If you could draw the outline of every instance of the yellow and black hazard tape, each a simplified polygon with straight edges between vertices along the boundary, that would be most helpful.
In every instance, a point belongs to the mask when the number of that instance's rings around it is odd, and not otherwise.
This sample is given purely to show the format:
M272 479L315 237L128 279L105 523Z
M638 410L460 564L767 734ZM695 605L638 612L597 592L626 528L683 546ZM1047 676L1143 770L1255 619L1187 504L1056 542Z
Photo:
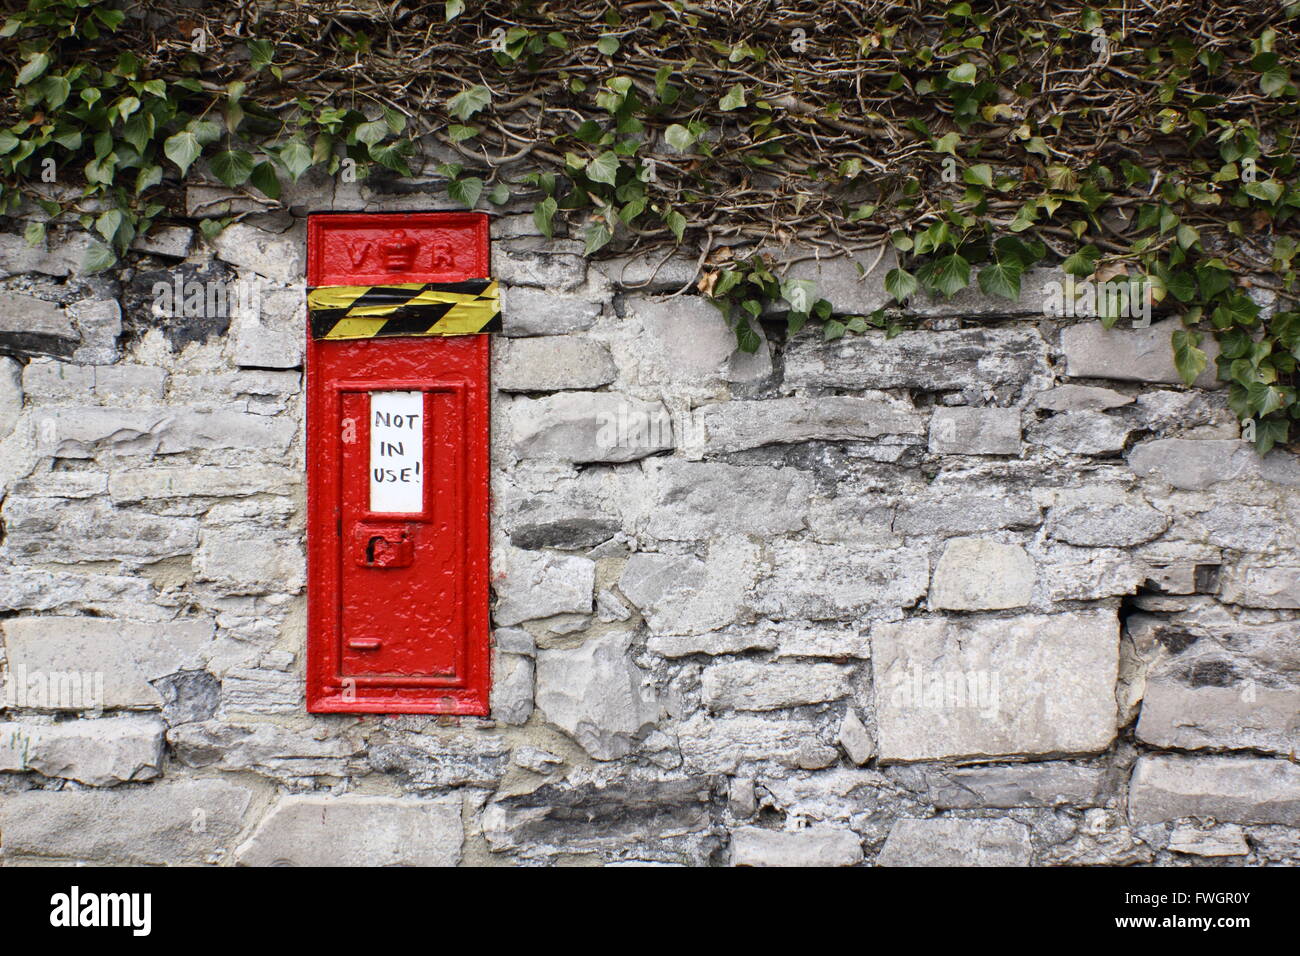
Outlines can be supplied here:
M371 286L322 286L308 289L308 305L312 338L323 340L340 340L398 336L440 336L488 333L501 331L501 319L498 283L492 279L474 279L453 283L402 283Z

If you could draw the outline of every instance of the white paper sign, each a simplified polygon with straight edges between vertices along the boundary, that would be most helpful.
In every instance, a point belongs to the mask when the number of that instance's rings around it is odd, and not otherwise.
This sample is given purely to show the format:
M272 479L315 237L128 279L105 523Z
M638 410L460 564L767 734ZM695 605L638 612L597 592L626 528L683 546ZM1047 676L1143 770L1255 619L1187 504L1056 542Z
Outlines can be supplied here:
M424 408L423 393L418 391L386 391L370 393L370 511L377 513L416 513L423 511L423 416Z

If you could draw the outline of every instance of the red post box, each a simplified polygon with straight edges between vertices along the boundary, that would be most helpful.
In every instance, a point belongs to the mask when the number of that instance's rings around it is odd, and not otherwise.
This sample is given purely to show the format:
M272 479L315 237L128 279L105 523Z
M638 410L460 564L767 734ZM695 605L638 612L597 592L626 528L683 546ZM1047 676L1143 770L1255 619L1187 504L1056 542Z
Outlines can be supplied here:
M488 217L480 213L326 214L309 216L307 381L308 599L307 706L310 712L486 714L489 706L488 380L490 336L483 334L499 322L495 284L489 277Z

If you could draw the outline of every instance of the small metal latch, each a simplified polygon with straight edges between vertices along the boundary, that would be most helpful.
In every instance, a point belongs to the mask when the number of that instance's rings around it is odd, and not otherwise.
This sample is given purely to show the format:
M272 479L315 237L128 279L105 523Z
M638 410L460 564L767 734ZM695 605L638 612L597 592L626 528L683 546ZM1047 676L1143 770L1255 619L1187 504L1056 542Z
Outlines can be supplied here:
M375 651L380 649L382 642L379 638L353 638L348 640L348 647L353 650L362 651Z
M379 569L408 567L413 563L414 553L413 531L409 525L378 525L361 523L354 528L353 548L356 563L360 566Z

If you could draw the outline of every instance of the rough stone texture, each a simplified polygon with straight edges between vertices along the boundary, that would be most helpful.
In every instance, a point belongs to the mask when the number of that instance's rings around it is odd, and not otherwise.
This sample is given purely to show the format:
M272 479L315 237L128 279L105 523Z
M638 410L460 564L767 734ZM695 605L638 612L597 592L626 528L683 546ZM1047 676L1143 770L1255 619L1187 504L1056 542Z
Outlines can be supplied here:
M885 435L919 435L924 433L924 421L920 414L908 407L864 398L831 396L817 399L790 398L761 401L732 401L707 405L696 412L696 423L703 432L705 453L728 453L767 445L814 441L866 440Z
M743 358L737 348L735 334L727 325L720 312L700 297L681 298L638 296L628 298L628 310L641 324L643 331L627 364L636 364L634 375L638 381L673 384L685 391L707 389L724 381L762 376L764 367L770 367L767 342L763 341L759 348L757 376L751 362Z
M1028 440L1032 443L1044 446L1061 455L1096 455L1121 452L1125 447L1133 428L1119 418L1096 411L1075 411L1057 414L1030 426L1027 433Z
M90 400L109 405L117 403L156 405L163 397L168 376L165 370L156 367L122 365L102 367L73 365L53 360L35 359L23 371L23 390L34 402L42 404L80 404Z
M1140 758L1134 768L1130 785L1128 807L1130 819L1135 826L1194 817L1244 825L1275 824L1294 826L1300 823L1300 766L1288 760L1241 757L1192 757L1151 755Z
M832 866L854 866L863 860L860 837L848 828L811 827L795 831L784 831L745 827L733 831L731 837L731 861L733 866L823 867Z
M344 777L348 768L348 758L356 753L356 746L343 738L328 737L321 733L295 731L270 723L238 723L213 720L186 723L171 729L166 735L176 759L194 768L214 767L224 770L248 770L279 778L319 776Z
M138 236L133 240L131 248L140 251L170 258L184 259L189 253L194 239L194 231L184 226L155 226L146 234Z
M928 602L932 609L961 610L992 610L1025 606L1030 602L1035 576L1034 562L1021 546L976 538L958 538L948 542L936 566Z
M929 450L935 454L1003 455L1017 455L1021 449L1021 423L1019 409L989 408L940 407L935 409L930 425Z
M600 302L586 300L580 297L558 296L549 290L532 288L525 286L503 286L501 292L503 331L506 336L537 336L564 335L591 329L602 310Z
M675 447L671 417L661 403L640 401L613 393L565 392L540 399L519 398L512 404L513 442L516 454L521 458L537 458L578 463L595 462L628 462Z
M497 244L493 250L492 265L494 277L504 284L512 286L531 286L549 290L570 291L583 284L586 276L586 262L581 255L582 247L580 243L550 242L539 237L512 240L508 243Z
M989 496L953 494L934 498L910 497L899 504L892 521L892 531L904 535L958 535L998 530L1004 528L1037 526L1041 517L1041 509L1021 496Z
M243 828L247 825L253 792L244 786L222 779L165 781L141 788L77 791L34 790L7 794L0 804L0 825L6 855L92 861L100 864L187 865L223 862Z
M613 632L603 637L590 639L580 647L566 650L542 650L538 652L536 703L544 718L569 734L595 759L608 760L623 756L632 750L632 738L655 723L659 715L659 708L653 692L645 685L645 675L631 662L628 652L632 634L625 632Z
M210 244L190 225L154 231L116 272L79 274L89 236L51 224L48 243L29 249L20 233L0 233L0 863L371 863L726 865L730 863L1031 862L1038 865L1293 865L1300 861L1300 820L1293 756L1300 688L1300 460L1290 449L1259 457L1241 432L1225 388L1186 388L1170 374L1166 323L1100 337L1096 324L1042 318L1050 267L1027 275L1017 303L966 291L950 300L914 296L905 311L920 320L892 340L879 331L826 342L815 324L790 339L760 330L756 353L740 353L725 320L692 286L697 260L689 251L586 263L578 241L540 236L524 205L495 218L492 274L502 283L505 335L493 339L490 526L493 683L488 715L313 715L308 712L302 259L305 212L332 209L459 209L445 194L446 177L428 171L349 184L311 173L286 190L281 210L236 221ZM849 313L883 304L884 255L864 280L849 259L799 260L790 271ZM154 311L156 283L256 283L260 308L164 317ZM187 202L197 217L266 213L272 201L252 201L222 187L189 187Z
M976 820L943 818L901 819L896 822L879 854L877 866L1029 866L1032 851L1028 827L1011 821Z
M1139 739L1161 749L1190 750L1252 750L1286 756L1300 749L1300 687L1284 689L1250 685L1230 687L1201 686L1192 687L1170 680L1147 682L1136 732Z
M851 761L858 766L866 764L876 754L876 744L874 738L851 707L847 711L838 731L838 741Z
M929 563L925 556L904 549L866 553L835 546L806 546L799 548L778 545L772 548L772 568L756 588L752 602L754 611L778 619L800 618L810 620L847 619L859 617L873 607L886 606L904 607L912 605L926 594L929 576Z
M129 717L117 719L97 719L51 724L0 722L0 771L34 772L46 777L66 778L92 786L111 786L119 783L152 779L161 773L164 724L158 719Z
M1171 852L1207 857L1223 857L1246 856L1250 851L1250 847L1245 838L1243 828L1232 824L1204 829L1200 829L1189 824L1179 824L1171 834L1168 846Z
M493 352L492 382L499 390L511 392L541 392L568 389L591 389L610 383L616 378L617 370L607 348L598 343L575 338L555 337L502 339Z
M1074 806L1092 807L1102 799L1106 784L1106 770L1058 762L979 766L926 771L910 766L898 768L896 773L902 783L939 809L970 809Z
M1108 747L1117 732L1114 692L1118 666L1118 625L1113 611L1098 610L1050 615L1023 615L1012 618L928 618L878 626L871 631L880 759L889 762L1024 755L1052 755L1099 752Z
M254 866L454 866L459 862L463 843L460 797L452 796L430 800L355 795L327 796L289 794L281 797L236 854L238 864Z
M656 634L699 634L732 624L741 613L746 592L758 571L756 546L742 539L721 539L712 544L704 561L692 556L639 552L628 560L619 583L620 589L644 615L651 631Z
M1141 544L1161 535L1170 525L1169 517L1140 500L1069 500L1061 502L1050 510L1047 517L1048 531L1051 537L1078 546L1105 547L1121 547Z
M744 765L768 761L790 768L817 769L832 765L840 759L839 751L812 732L805 722L744 715L711 719L704 715L698 714L676 728L683 758L687 767L710 772L734 773Z
M717 846L708 836L712 780L703 776L656 779L633 774L617 780L594 779L548 784L526 794L505 796L488 804L482 815L484 836L492 850L521 852L526 858L548 859L558 853L578 854L607 860L640 859L701 863Z
M8 437L12 432L22 412L24 394L22 387L23 367L13 358L6 356L0 356L0 441Z
M239 222L229 225L211 242L218 258L233 265L245 268L274 281L288 283L302 282L304 275L304 244L298 236L274 236L246 223Z
M1046 346L1035 329L979 329L946 332L904 332L888 340L883 333L867 333L825 342L820 334L805 333L794 340L785 359L785 384L795 387L870 388L917 388L930 391L965 389L972 381L988 385L1021 385L1047 373Z
M591 560L574 556L562 556L549 553L506 549L504 554L498 553L495 559L501 569L495 584L498 601L493 615L498 624L508 625L564 613L589 613L592 609L595 567Z
M1279 609L1300 609L1300 566L1269 567L1234 566L1225 570L1220 577L1220 599L1227 603L1252 607Z
M265 534L234 530L208 530L202 533L200 546L195 553L194 570L198 579L213 582L230 594L261 594L281 590L291 593L299 592L305 584L305 563L300 544L295 540L276 540Z
M503 738L494 735L451 732L417 732L385 728L383 732L370 736L368 759L372 769L390 775L406 789L417 792L467 786L489 788L498 786L506 772L509 754Z
M1166 483L1180 490L1204 490L1220 482L1256 477L1285 486L1300 486L1300 465L1295 457L1282 452L1274 452L1262 459L1244 442L1233 440L1156 439L1136 445L1128 457L1129 467L1139 476Z
M219 467L213 466L154 466L144 470L116 472L107 480L107 491L114 501L120 504L150 500L201 497L223 498L248 496L265 493L288 494L294 492L302 482L302 475L290 469L272 466Z
M41 354L71 355L79 339L79 334L66 312L58 304L28 295L8 291L0 292L0 340L9 349Z
M843 314L868 314L892 301L884 287L884 276L897 265L897 258L892 248L888 248L882 256L872 252L858 257L844 256L802 258L792 263L783 273L783 279L812 281L815 285L816 296L830 301L836 312ZM814 250L788 249L782 251L784 256L795 258Z
M120 455L164 455L201 450L228 449L247 449L263 454L284 453L294 436L297 427L291 421L259 415L236 409L209 409L174 406L165 411L113 408L53 408L40 410L33 417L39 453L57 458L91 458L100 453Z
M1100 378L1129 381L1163 383L1182 383L1174 363L1171 338L1174 331L1183 327L1180 318L1170 318L1151 324L1147 329L1134 329L1118 325L1108 330L1098 321L1087 321L1068 326L1061 332L1061 345L1066 361L1066 375L1078 378ZM1207 367L1195 384L1201 387L1213 387L1215 382L1215 363L1218 353L1217 343L1207 336L1201 346L1207 355Z
M795 469L746 468L711 462L686 462L679 459L654 459L645 463L645 472L655 488L655 497L646 526L647 533L657 539L670 540L704 539L727 533L769 535L800 529L804 523L803 513L811 490L807 477Z
M1073 384L1055 386L1034 396L1033 405L1037 408L1053 412L1103 411L1131 404L1135 401L1134 397L1106 388Z
M768 664L746 661L712 665L702 674L702 695L704 703L712 710L764 711L841 699L849 693L848 670L831 664Z
M491 705L491 711L493 718L509 725L521 725L527 722L534 709L534 663L531 658L516 654L498 653L494 659Z
M204 621L178 621L166 624L50 616L12 618L2 622L10 681L27 680L28 700L35 701L38 693L46 694L46 705L30 704L41 709L78 710L101 708L159 708L163 700L151 682L181 670L201 669L202 655L212 638L212 625Z

